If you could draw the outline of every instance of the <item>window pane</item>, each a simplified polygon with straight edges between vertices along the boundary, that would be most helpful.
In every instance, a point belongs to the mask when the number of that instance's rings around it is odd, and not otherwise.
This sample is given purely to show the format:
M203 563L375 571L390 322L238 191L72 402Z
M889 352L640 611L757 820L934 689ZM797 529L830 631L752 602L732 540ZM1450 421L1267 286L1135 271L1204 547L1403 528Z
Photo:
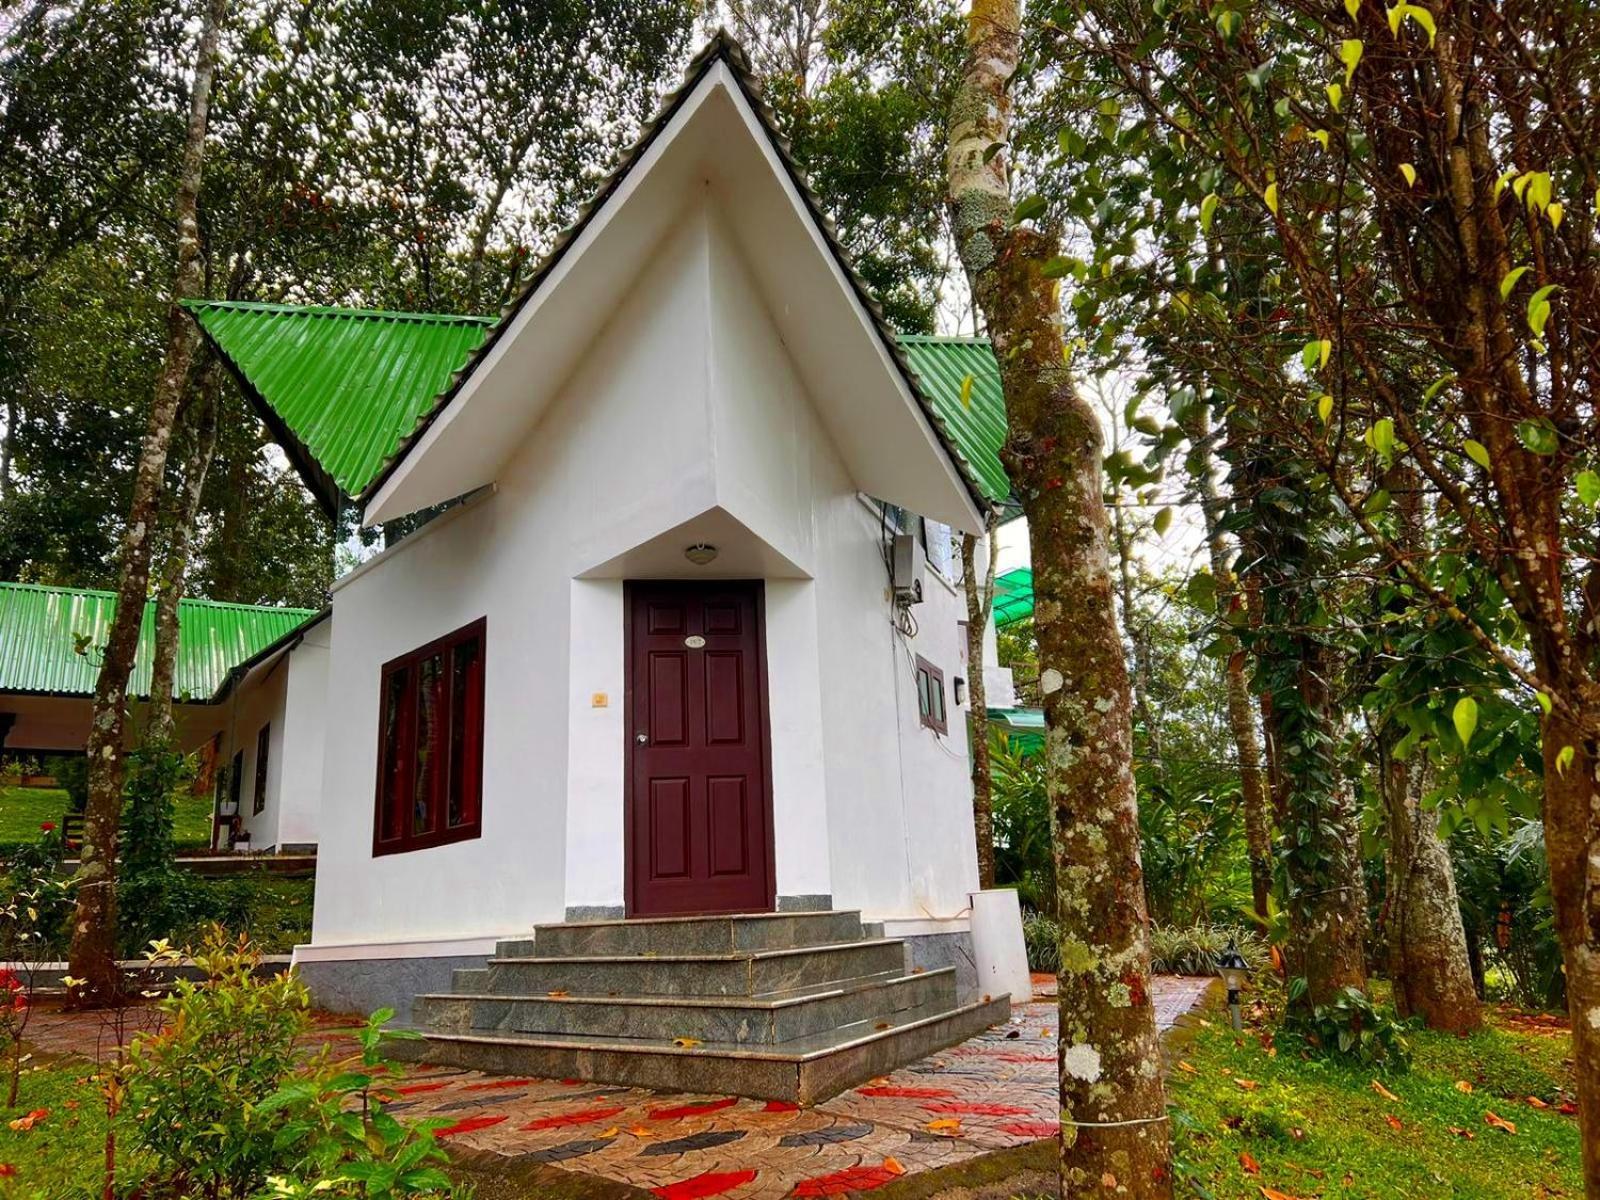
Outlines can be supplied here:
M443 723L445 716L441 695L444 679L441 655L433 655L419 662L417 669L416 766L413 800L412 833L418 835L429 832L434 828L437 817L436 791L442 779L440 757L443 747Z
M447 820L448 827L455 828L475 820L477 812L478 772L480 768L479 741L481 730L481 647L475 638L456 647L452 655L450 779Z
M929 677L927 672L919 668L917 672L917 682L919 709L920 715L927 716L930 711L930 696Z
M242 749L234 754L229 772L229 799L235 807L235 813L242 794L242 780L244 756Z
M383 740L384 758L381 765L382 791L380 802L380 840L389 841L399 837L402 831L401 816L404 807L405 759L403 746L405 697L410 671L401 667L390 674L383 699Z
M258 815L265 811L266 801L269 747L270 743L270 723L262 726L257 735L253 799L253 814Z

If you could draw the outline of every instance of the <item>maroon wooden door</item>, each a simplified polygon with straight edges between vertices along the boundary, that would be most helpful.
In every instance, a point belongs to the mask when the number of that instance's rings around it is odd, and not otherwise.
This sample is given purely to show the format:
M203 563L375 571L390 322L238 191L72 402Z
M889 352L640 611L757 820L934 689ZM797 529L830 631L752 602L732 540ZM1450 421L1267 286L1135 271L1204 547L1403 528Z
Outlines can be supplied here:
M627 585L627 900L629 916L769 911L773 904L764 648L760 583L637 582Z

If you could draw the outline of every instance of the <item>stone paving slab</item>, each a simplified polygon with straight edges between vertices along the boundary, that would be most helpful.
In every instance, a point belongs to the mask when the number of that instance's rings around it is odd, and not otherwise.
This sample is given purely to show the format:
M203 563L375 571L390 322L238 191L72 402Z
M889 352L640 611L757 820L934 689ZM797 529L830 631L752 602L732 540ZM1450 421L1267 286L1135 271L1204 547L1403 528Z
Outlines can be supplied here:
M1045 998L1018 1007L1009 1023L805 1110L784 1102L665 1092L568 1080L500 1077L424 1064L407 1068L391 1089L391 1110L411 1118L441 1118L452 1122L439 1136L470 1155L475 1177L496 1159L511 1171L572 1172L619 1189L642 1189L664 1200L759 1200L835 1196L874 1190L909 1175L962 1164L992 1153L1053 1138L1057 1131L1055 1004ZM91 1014L39 1012L27 1034L31 1048L49 1053L86 1053L117 1038ZM1158 1024L1164 1031L1199 1002L1211 980L1157 976L1152 990ZM344 1042L341 1018L320 1015L314 1042ZM1036 981L1036 996L1054 989L1047 978Z
M1057 1128L1055 1005L1038 999L1019 1007L1011 1022L811 1108L724 1096L677 1094L566 1081L499 1079L468 1071L420 1066L409 1072L393 1107L411 1117L450 1117L455 1123L440 1135L457 1146L522 1162L534 1162L651 1191L662 1200L766 1200L843 1195L882 1188L903 1176L960 1164L986 1154L1055 1137ZM1199 1001L1211 982L1207 979L1159 977L1153 987L1158 1024L1165 1030Z

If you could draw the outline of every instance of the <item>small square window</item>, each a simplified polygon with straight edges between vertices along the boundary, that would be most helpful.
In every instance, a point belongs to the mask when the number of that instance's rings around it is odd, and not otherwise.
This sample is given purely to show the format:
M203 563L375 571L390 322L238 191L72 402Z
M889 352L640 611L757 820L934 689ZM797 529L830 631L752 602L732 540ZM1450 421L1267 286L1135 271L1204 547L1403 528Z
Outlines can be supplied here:
M948 723L944 687L945 681L943 671L919 655L916 659L916 675L920 721L921 725L932 729L941 734L948 734Z

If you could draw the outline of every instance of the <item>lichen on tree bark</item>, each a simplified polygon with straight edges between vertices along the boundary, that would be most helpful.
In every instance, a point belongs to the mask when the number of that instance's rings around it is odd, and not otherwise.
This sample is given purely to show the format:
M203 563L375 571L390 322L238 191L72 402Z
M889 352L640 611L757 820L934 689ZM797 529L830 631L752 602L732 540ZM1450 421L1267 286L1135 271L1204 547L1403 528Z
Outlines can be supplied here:
M1065 359L1056 286L1042 270L1058 249L1050 235L1012 221L1005 153L1012 109L1008 86L1022 47L1018 3L973 0L968 23L968 64L951 113L947 162L954 233L999 363L1009 429L1002 457L1029 524L1035 589L1035 623L1046 725L1046 771L1057 871L1061 939L1060 1006L1061 1194L1078 1195L1090 1188L1133 1197L1172 1196L1168 1122L1150 988L1148 934L1133 782L1130 685L1116 618L1102 473L1102 435L1098 417L1079 394Z

